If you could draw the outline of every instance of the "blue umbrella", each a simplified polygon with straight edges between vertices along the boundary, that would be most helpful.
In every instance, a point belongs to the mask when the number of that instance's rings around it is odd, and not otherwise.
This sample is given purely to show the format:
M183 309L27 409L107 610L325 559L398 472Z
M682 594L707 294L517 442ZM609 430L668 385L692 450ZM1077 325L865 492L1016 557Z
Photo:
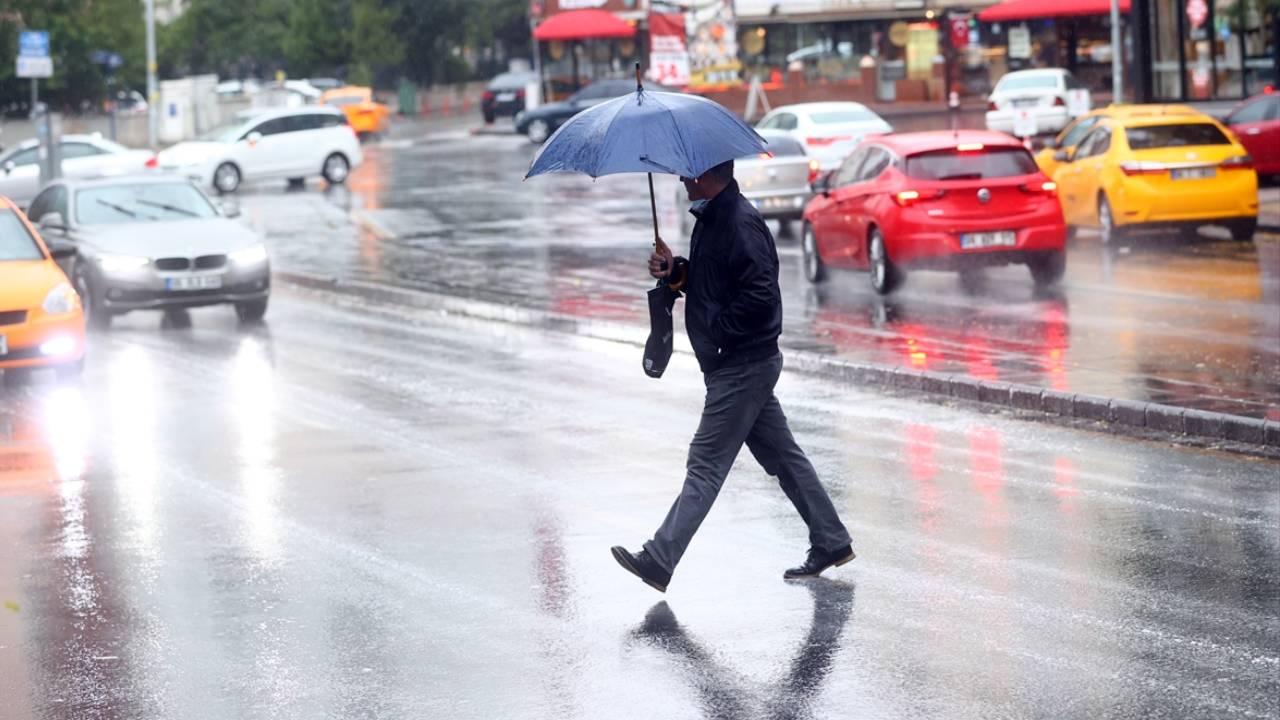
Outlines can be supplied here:
M725 161L765 152L766 141L749 126L718 103L695 95L646 91L641 84L638 62L636 68L637 92L597 105L573 117L550 138L535 158L526 178L552 172L579 172L594 178L609 174L643 172L648 174L655 240L659 243L652 173L657 172L692 178Z

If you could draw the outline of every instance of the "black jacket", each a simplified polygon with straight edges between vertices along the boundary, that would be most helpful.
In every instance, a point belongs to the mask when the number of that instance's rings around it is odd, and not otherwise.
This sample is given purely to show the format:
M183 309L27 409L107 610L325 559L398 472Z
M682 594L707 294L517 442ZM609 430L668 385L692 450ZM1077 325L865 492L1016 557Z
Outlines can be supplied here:
M782 330L782 306L778 282L779 264L774 239L760 214L741 194L735 180L694 215L698 218L693 230L689 259L677 258L671 282L677 285L682 277L686 282L681 289L686 295L686 329L702 371L706 374L722 368L772 357L779 352L777 340ZM673 292L672 303L679 294Z

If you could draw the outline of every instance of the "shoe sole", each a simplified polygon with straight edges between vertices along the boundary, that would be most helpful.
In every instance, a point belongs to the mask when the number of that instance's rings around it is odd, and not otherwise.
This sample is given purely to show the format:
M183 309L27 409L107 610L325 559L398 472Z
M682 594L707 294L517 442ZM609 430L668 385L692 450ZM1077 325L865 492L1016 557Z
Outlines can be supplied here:
M631 562L629 556L625 553L616 548L611 548L611 553L616 561L626 570L644 582L651 587L665 594L666 587L645 577L639 571Z
M793 575L784 572L784 579L790 580L793 579L802 579L820 576L822 572L832 567L839 567L848 563L856 558L856 553L852 552L848 556L834 561L825 566L816 572L808 574L801 574Z

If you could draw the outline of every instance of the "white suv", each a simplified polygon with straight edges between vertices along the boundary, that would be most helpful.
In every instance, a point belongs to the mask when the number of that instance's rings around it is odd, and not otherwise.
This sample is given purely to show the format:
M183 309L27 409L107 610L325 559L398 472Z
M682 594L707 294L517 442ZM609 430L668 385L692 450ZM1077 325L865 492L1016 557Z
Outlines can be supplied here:
M243 181L284 178L295 182L318 175L334 185L345 182L351 170L361 164L363 157L358 138L341 111L327 106L268 110L215 129L197 140L179 143L159 153L156 164L163 169L180 173L220 193L233 193Z

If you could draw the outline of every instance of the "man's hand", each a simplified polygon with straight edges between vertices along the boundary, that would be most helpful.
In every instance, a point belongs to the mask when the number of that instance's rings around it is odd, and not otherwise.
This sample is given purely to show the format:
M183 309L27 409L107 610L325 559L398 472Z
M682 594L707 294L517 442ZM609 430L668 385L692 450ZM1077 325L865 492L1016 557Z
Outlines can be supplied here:
M672 252L668 246L663 242L659 242L651 255L649 262L649 271L652 277L656 279L662 279L668 277L671 273L674 266L674 257Z

